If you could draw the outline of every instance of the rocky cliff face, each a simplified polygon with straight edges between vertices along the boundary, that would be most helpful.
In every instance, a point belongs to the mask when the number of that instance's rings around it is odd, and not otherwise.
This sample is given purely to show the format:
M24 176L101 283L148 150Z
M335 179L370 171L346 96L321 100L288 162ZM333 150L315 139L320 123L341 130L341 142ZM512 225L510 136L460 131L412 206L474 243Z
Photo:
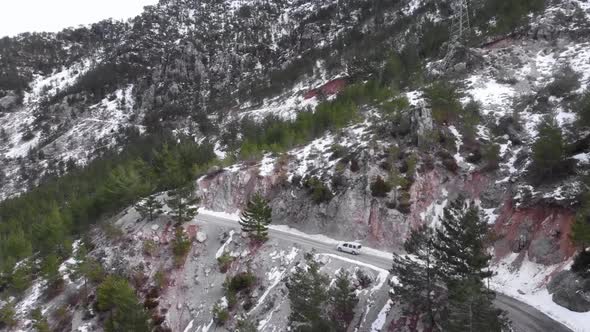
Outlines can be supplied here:
M586 24L581 18L578 4L569 4L565 7L553 6L535 22L528 32L492 42L478 49L469 50L454 61L464 61L470 75L462 81L466 100L471 97L482 105L483 123L478 128L480 140L499 143L501 160L497 171L489 172L476 163L466 162L472 151L452 129L456 151L453 157L458 167L449 169L445 163L430 165L426 153L416 150L420 161L415 181L410 188L410 209L402 212L390 200L401 192L394 190L385 198L371 197L370 182L378 175L386 176L378 166L383 160L380 155L387 145L381 142L361 148L360 170L355 173L345 170L346 185L332 188L335 196L328 202L315 205L308 190L291 180L304 160L306 174L317 175L330 187L338 172L327 156L331 152L325 145L314 154L303 159L299 157L300 152L318 147L316 142L276 158L269 155L258 165L243 165L199 180L204 206L216 210L233 212L243 207L245 198L254 192L261 191L273 201L273 222L289 224L307 232L331 234L338 238L362 240L367 244L381 248L398 250L412 226L425 222L435 226L445 204L459 192L478 201L493 227L497 239L494 245L495 259L500 262L516 253L528 261L544 266L555 274L566 267L575 250L570 240L570 228L575 216L575 206L581 191L580 177L572 176L541 186L530 184L526 170L530 162L530 147L536 136L536 125L544 114L538 106L519 106L525 100L534 100L535 105L545 104L556 111L555 115L563 130L568 132L574 118L567 105L567 98L546 97L545 85L555 80L556 69L568 64L579 75L580 85L575 88L582 92L589 82L590 56L587 47ZM414 108L408 117L429 112L428 106L413 91L409 95ZM569 156L578 161L578 169L586 169L587 161L584 153ZM417 127L432 128L432 119L418 116ZM514 126L511 104L518 109L521 125ZM368 126L365 134L379 140L375 124ZM554 299L563 305L567 296L558 292ZM523 264L512 260L513 273L517 273ZM545 282L537 286L541 289L552 279L550 275ZM554 286L569 278L555 279ZM330 136L322 139L332 145Z
M289 225L310 234L324 234L340 240L358 240L371 247L399 252L411 228L424 223L436 228L446 204L460 194L475 200L494 229L495 286L530 303L548 297L561 306L580 312L589 310L587 284L568 270L574 250L569 237L590 163L590 140L575 129L575 102L590 85L590 8L585 1L553 1L526 26L470 47L431 42L442 48L433 53L422 49L416 57L427 55L424 71L398 93L406 101L395 117L385 111L388 100L377 107L369 103L360 105L359 117L343 129L331 129L316 139L280 153L265 153L261 158L214 169L198 180L198 193L206 209L233 213L243 208L251 194L260 192L271 201L273 223ZM106 22L58 34L24 35L0 42L2 74L16 76L7 83L0 79L0 185L0 200L24 191L28 187L99 157L103 151L123 148L129 137L166 131L212 145L220 159L235 160L241 140L238 123L246 118L260 124L267 116L290 120L302 112L312 112L323 102L333 100L347 85L390 73L382 68L396 65L381 55L400 50L438 27L433 23L446 21L449 9L447 1L298 1L195 1L164 0L128 23ZM153 277L160 263L166 265L172 277L162 301L168 326L179 331L188 325L204 329L211 324L210 307L220 299L223 276L211 272L217 264L211 253L228 234L216 229L190 254L187 269L173 269L164 251L154 257L141 257L139 241L167 238L165 221L159 220L157 225L135 224L132 208L130 214L116 220L127 231L121 263L114 260L118 243L103 242L102 233L94 240L104 244L104 265L116 268L147 266L141 272ZM258 270L277 268L273 273L258 275L268 288L261 287L251 300L259 301L253 313L271 324L265 330L284 328L288 310L284 303L284 286L280 281L296 261L279 242L253 252L241 239L231 243L232 254L238 256L233 273L252 265ZM568 144L567 159L574 171L541 185L530 179L531 149L538 136L537 126L546 114L554 117ZM439 79L456 84L461 106L476 102L476 123L469 132L464 123L439 120L426 97L428 83ZM483 156L490 145L499 148L492 163ZM389 180L387 190L374 190L378 177ZM570 86L567 92L552 91L555 81ZM46 57L38 55L29 44L47 47ZM31 289L28 301L40 301L38 289ZM76 312L74 321L81 326L82 312ZM374 294L367 292L363 301L371 302ZM332 265L331 272L342 266Z

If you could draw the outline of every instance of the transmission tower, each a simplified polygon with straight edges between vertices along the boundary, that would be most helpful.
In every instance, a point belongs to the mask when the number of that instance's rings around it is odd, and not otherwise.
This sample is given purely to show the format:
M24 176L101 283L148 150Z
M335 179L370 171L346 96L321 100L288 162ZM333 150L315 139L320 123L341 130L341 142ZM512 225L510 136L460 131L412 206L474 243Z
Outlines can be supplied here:
M471 28L470 23L470 17L469 13L468 0L452 0L451 9L452 7L453 12L451 30L451 41L454 43L464 38Z

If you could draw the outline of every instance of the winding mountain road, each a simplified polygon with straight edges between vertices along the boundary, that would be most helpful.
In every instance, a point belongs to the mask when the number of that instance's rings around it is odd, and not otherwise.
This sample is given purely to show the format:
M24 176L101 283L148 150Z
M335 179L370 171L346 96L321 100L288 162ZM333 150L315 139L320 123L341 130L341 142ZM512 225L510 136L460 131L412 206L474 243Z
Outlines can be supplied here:
M495 302L497 307L506 311L512 323L515 332L571 332L573 331L560 323L552 319L543 313L531 306L498 292ZM334 244L327 241L323 241L313 236L306 236L302 233L295 233L271 228L269 231L269 237L296 244L307 249L314 249L319 253L327 253L336 255L378 267L387 270L391 269L391 260L383 255L378 255L371 250L367 250L358 256L352 256L348 254L337 251ZM218 226L230 228L238 228L239 226L235 220L217 215L209 214L202 212L196 217L197 221L216 224Z

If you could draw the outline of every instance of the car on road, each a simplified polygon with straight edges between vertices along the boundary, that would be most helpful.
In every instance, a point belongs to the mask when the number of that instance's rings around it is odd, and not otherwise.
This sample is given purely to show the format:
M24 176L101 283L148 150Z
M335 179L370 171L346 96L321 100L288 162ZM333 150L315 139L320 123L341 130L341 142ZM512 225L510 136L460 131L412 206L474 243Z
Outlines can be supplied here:
M346 252L355 255L359 255L362 247L362 245L357 243L344 242L339 244L338 243L337 250L341 252Z

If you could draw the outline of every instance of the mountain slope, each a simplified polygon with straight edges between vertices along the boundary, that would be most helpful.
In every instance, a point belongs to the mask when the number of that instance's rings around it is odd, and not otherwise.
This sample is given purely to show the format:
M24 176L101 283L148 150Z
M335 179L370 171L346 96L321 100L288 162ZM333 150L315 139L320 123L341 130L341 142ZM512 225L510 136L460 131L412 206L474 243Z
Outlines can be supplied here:
M76 256L76 240L91 228L92 258L132 280L137 275L140 298L146 302L160 265L171 277L166 293L161 295L154 319L172 330L206 330L213 325L211 307L221 305L223 274L215 272L218 229L199 230L209 238L199 242L195 227L185 226L194 248L182 269L175 268L170 254L171 220L163 215L154 223L138 220L132 205L144 196L168 191L188 182L196 185L202 208L231 213L242 210L251 194L260 192L271 201L273 223L289 225L309 234L322 234L341 240L356 240L383 250L400 252L411 229L423 224L438 227L445 206L461 193L475 201L494 230L494 268L500 274L491 280L495 288L535 306L575 329L583 328L590 309L583 278L569 269L578 249L570 239L572 222L583 214L590 149L584 103L590 80L590 6L584 1L531 1L526 4L495 1L472 4L472 33L456 44L449 42L453 8L447 1L201 1L165 0L126 23L107 21L57 34L27 34L0 41L0 107L1 157L0 226L3 289L13 292L14 262L31 263L32 288L16 296L20 329L30 329L29 312L39 306L53 314L67 302L68 291L51 300L41 295L46 285L39 263L24 258L34 253L43 262L50 251L63 260ZM280 242L249 249L241 238L236 243L232 274L248 270L249 263L272 272L258 275L261 287L244 302L257 301L254 309L260 330L285 329L288 306L277 290L284 289L284 278L304 252L293 253ZM412 325L412 318L402 324L398 308L391 309L385 291L371 292L361 291L369 309L356 309L360 330L372 330L374 324ZM92 309L71 305L67 309L74 330L101 324ZM66 290L79 288L82 280L67 276ZM341 266L328 262L325 268L330 276ZM51 325L70 320L51 315ZM155 252L145 253L148 241L154 242Z

